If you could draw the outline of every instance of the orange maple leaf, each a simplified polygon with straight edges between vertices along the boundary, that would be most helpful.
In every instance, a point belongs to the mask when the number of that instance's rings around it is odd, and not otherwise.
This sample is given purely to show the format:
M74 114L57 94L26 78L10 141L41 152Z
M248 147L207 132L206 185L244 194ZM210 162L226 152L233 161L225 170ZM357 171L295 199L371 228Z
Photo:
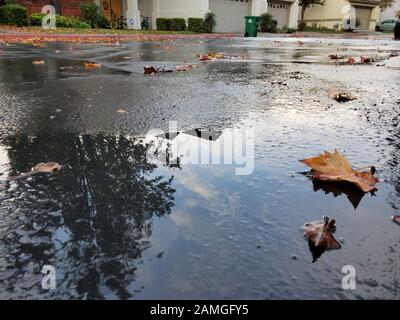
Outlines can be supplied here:
M101 66L101 64L99 63L89 62L85 62L85 68L90 69L96 68L100 68Z
M44 173L48 173L55 172L60 170L62 166L59 163L55 162L50 162L48 163L40 163L31 168L30 172L23 173L16 176L10 176L6 179L11 180L15 180L32 175L40 172Z
M336 150L332 153L326 151L319 156L302 160L299 161L309 166L312 170L313 178L322 181L347 181L354 184L364 192L369 192L376 189L375 184L380 180L373 176L375 168L371 166L371 171L367 172L363 171L355 170L351 167L349 161Z
M339 91L339 90L335 88L331 88L328 92L328 96L338 101L339 102L344 102L354 100L358 99L357 98L351 94L343 91Z

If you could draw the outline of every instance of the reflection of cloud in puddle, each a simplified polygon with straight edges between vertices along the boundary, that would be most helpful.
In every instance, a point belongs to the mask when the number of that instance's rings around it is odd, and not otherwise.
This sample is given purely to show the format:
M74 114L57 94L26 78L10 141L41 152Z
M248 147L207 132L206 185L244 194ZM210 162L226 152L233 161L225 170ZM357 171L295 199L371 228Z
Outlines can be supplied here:
M9 163L8 153L6 148L2 146L0 146L0 166L1 166L5 165Z
M179 184L180 182L184 187L206 199L211 199L209 198L218 197L219 193L212 184L204 180L204 176L200 178L199 174L194 171L191 166L186 166L184 170L184 174L176 178Z
M9 162L8 153L6 148L2 146L0 146L0 176L4 174L8 171L9 167Z
M171 215L171 219L177 226L182 227L189 227L192 225L192 221L191 216L187 213L179 210L175 210Z

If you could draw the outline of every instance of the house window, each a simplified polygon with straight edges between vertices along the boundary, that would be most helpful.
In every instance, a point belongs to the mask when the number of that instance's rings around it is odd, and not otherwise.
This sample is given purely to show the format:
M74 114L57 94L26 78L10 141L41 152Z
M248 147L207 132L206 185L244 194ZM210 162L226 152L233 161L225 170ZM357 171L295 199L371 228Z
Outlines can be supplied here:
M289 9L289 5L285 4L269 3L268 2L268 6L269 8L280 9L285 9L285 10Z

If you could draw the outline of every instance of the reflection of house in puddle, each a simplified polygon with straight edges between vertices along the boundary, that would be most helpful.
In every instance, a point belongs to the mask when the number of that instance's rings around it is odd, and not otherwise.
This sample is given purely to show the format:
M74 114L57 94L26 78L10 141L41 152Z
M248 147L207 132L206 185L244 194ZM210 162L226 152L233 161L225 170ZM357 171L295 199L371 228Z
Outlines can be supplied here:
M222 131L210 129L192 129L183 131L174 131L166 133L161 131L154 132L146 137L146 140L152 141L153 145L158 145L155 149L153 148L150 158L156 157L158 160L165 161L170 166L175 163L181 165L185 164L196 165L207 165L211 164L218 165L236 165L236 174L241 175L248 175L253 171L254 165L254 134L253 130L226 129Z
M161 138L165 138L169 140L173 140L179 135L188 135L209 141L216 141L219 139L223 132L221 131L210 129L192 129L192 130L170 133L165 133L165 135L160 135Z

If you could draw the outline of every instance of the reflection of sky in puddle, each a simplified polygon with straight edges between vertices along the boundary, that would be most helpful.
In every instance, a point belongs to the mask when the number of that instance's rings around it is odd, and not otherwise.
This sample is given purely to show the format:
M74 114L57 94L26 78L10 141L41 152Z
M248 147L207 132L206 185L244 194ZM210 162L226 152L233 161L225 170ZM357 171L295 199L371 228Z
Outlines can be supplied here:
M8 160L7 148L4 148L6 147L0 145L0 175L3 175L6 170L7 170L8 166L9 158Z

